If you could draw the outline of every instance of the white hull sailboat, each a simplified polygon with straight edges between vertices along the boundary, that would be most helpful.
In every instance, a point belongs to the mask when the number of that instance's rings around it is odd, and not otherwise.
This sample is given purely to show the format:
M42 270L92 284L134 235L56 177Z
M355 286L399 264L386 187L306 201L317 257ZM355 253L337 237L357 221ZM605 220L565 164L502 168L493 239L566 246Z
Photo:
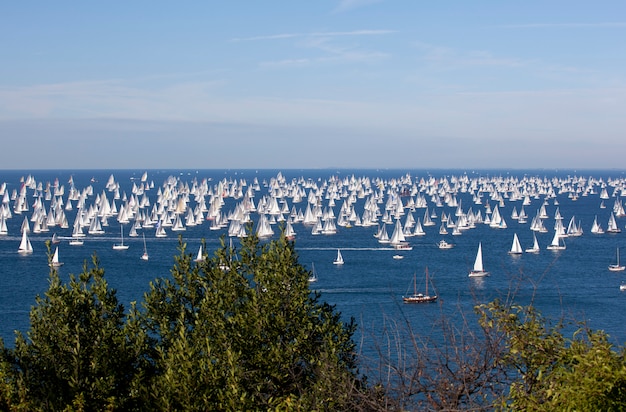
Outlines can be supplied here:
M203 247L204 246L200 245L195 259L194 260L195 262L199 262L203 261Z
M519 255L523 253L523 250L520 242L518 237L516 233L514 233L514 236L511 248L508 253L512 255Z
M145 237L145 233L142 233L143 237L144 247L144 252L141 257L141 259L146 261L149 260L149 255L147 251L147 247Z
M535 234L533 234L533 246L530 248L528 248L524 251L527 253L539 253L540 249L537 239Z
M314 263L312 263L312 267L310 275L308 279L309 282L312 283L317 282L318 279L316 271L314 265Z
M471 277L481 277L488 276L489 272L484 270L483 264L482 249L482 244L480 241L479 244L478 249L473 268L470 272L468 276Z
M335 260L334 259L333 264L338 265L343 265L344 263L344 262L340 249L338 249L337 252L337 256Z
M414 274L413 283L413 294L402 297L404 303L426 303L435 302L439 296L435 295L429 295L428 288L430 280L429 282L428 268L426 266L425 277L425 293L418 293L416 283L416 274Z
M619 247L617 247L616 255L617 259L615 264L612 264L608 266L609 271L614 271L614 272L626 270L626 266L620 264L620 258Z
M556 230L553 238L551 244L546 247L547 249L552 250L565 250L566 246L563 238L559 234Z
M57 245L51 261L50 266L55 268L59 267L63 265L63 262L60 262L59 257L59 250Z
M607 226L607 228L606 232L609 233L620 233L621 229L618 227L614 213L611 213Z
M123 229L123 225L120 226L121 230L121 242L117 244L114 244L113 247L114 250L125 250L129 248L129 245L124 244Z
M22 230L22 237L21 242L18 249L18 253L23 254L32 254L33 250L32 245L28 236L28 231L26 230Z

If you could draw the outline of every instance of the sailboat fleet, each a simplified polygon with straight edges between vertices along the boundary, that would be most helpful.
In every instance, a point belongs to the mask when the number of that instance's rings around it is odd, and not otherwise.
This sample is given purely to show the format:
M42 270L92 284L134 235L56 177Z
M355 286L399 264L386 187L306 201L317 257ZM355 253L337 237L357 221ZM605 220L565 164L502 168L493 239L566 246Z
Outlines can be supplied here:
M19 186L12 190L5 184L0 184L0 236L11 236L7 223L17 216L23 216L18 253L25 256L33 254L32 238L40 240L43 233L54 230L54 242L69 241L70 245L82 245L85 241L111 232L112 223L120 224L120 242L113 245L113 249L124 250L129 247L124 238L124 226L128 225L128 235L133 242L135 236L142 236L144 253L140 258L148 260L145 236L164 238L193 226L205 226L210 230L225 231L230 238L249 236L247 222L255 221L255 234L262 240L277 236L281 224L287 238L294 240L303 232L329 237L354 228L369 228L381 248L411 251L411 238L440 234L462 235L481 226L489 229L505 230L514 226L515 231L509 254L516 255L541 253L537 237L552 233L552 240L544 249L566 251L565 239L584 235L582 221L572 216L564 216L559 207L566 197L573 200L596 195L602 200L588 232L595 236L621 233L620 219L626 216L621 198L626 194L626 178L605 179L571 176L565 178L481 176L460 175L415 177L408 174L391 179L349 176L315 180L304 178L287 179L281 172L266 180L237 178L205 179L194 177L188 182L177 176L168 176L159 187L144 174L141 180L134 180L130 191L126 192L112 174L101 191L95 189L96 181L80 189L71 178L66 186L59 182L43 183L29 175L21 180ZM470 277L487 276L482 260L481 241ZM522 227L532 232L532 246L523 250L521 242L531 237L521 232ZM443 241L428 245L444 249L452 248L452 243ZM616 264L608 267L612 272L621 267L618 248ZM341 250L337 249L336 265L344 264ZM203 251L201 246L196 260L201 260ZM228 211L226 199L233 205Z

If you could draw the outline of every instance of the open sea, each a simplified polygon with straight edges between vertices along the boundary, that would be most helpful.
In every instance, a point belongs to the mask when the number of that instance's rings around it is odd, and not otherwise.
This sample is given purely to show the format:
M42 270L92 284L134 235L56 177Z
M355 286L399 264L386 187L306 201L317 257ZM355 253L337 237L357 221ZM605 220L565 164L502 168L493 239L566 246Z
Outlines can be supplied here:
M519 304L533 303L545 317L557 320L562 316L586 321L591 328L605 330L616 345L626 342L626 291L620 291L626 272L609 272L608 266L617 262L617 249L625 245L626 221L619 209L626 186L626 172L611 170L560 171L554 170L342 170L319 169L313 170L0 170L0 213L6 223L6 233L0 234L0 336L7 346L13 346L14 330L28 331L29 313L37 295L47 291L49 270L44 242L57 234L62 279L67 280L70 273L78 274L93 253L97 253L110 286L116 289L121 303L140 302L152 279L170 276L180 233L188 246L187 253L195 255L204 237L210 254L219 246L221 236L228 238L232 220L246 208L256 227L263 210L277 238L280 220L292 220L299 262L318 274L318 281L309 285L347 318L354 317L360 328L355 338L369 356L382 332L395 322L409 322L416 332L434 333L433 322L442 314L454 317L459 310L471 313L473 305L512 294ZM425 236L412 236L414 225L404 229L411 250L398 250L374 237L384 224L390 237L397 219L404 226L409 219L423 224L427 213L435 224L423 227ZM426 267L432 282L428 293L439 295L436 303L403 305L402 296L412 292L415 273L419 290L423 292ZM318 218L334 222L336 233L313 234L313 226L300 220L310 205L318 205ZM581 232L564 237L565 250L547 250L560 223L567 230L571 221ZM468 278L481 243L484 267L491 275L480 278ZM532 247L534 234L540 246L539 253L508 254L516 233L524 249ZM29 226L33 254L18 254L25 220ZM597 234L590 232L594 218L606 232L613 213L620 232ZM470 216L483 219L453 235L454 225ZM77 219L81 225L83 246L69 245ZM162 222L144 228L141 221L147 216L160 216ZM530 228L542 208L544 232ZM101 223L101 234L89 234L89 223L95 219ZM492 216L496 208L503 222L497 226L484 221ZM178 209L184 230L174 231L173 220ZM441 238L455 245L449 250L438 249ZM514 215L523 209L529 217L523 223ZM165 237L155 237L159 224L167 229ZM447 234L439 234L443 218L448 220ZM129 249L115 251L112 246L123 241ZM339 249L345 264L333 265ZM140 260L144 247L144 237L149 260ZM362 221L375 208L374 220ZM348 209L352 219L340 217ZM197 219L186 221L191 210ZM224 224L217 227L211 214ZM235 247L239 238L232 236Z

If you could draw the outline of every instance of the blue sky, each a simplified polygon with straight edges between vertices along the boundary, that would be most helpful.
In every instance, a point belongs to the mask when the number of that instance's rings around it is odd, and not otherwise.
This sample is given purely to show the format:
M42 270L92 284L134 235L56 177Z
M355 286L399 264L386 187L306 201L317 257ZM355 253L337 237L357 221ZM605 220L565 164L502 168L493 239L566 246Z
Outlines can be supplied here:
M92 2L66 1L4 2L0 7L0 135L3 142L0 169L58 168L286 168L610 168L625 169L626 156L626 3L620 1L476 1L353 0L269 1L130 1Z

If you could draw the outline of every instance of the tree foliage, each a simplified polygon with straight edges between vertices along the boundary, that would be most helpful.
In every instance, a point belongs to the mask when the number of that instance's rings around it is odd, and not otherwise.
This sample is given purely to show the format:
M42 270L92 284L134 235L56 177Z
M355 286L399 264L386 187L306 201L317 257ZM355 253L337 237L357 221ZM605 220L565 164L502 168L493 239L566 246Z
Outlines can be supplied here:
M626 366L623 348L615 349L603 331L593 331L582 324L570 339L562 335L563 323L552 326L531 306L507 306L497 300L488 304L480 305L477 309L480 315L480 324L492 335L502 335L504 348L497 364L511 375L509 390L501 399L502 405L505 409L532 411L574 410L623 410L626 406Z
M62 283L56 270L50 270L49 288L43 297L38 297L30 315L30 329L25 336L18 332L13 350L4 350L2 373L5 385L12 384L11 388L5 390L6 402L15 405L20 405L26 410L84 410L132 409L138 399L133 393L138 385L142 345L142 332L136 326L133 316L126 316L123 306L118 302L115 291L109 288L95 254L90 269L85 262L83 272L77 276L71 275L68 285Z
M308 287L308 272L298 263L293 244L282 237L277 241L261 244L255 236L243 239L241 253L223 245L215 258L194 265L182 242L181 252L172 271L172 278L154 281L146 298L146 328L152 336L157 336L155 363L160 372L153 386L154 400L168 409L207 409L214 408L232 410L277 408L298 406L304 409L320 409L346 404L350 399L351 388L357 384L356 361L352 336L355 325L343 323L333 307L319 301L319 296L311 293Z
M91 268L85 264L82 273L63 284L56 270L51 269L49 290L36 303L31 312L31 327L26 336L18 334L14 349L6 349L0 344L0 408L17 410L326 410L351 409L358 390L364 387L359 379L353 341L354 323L342 321L339 313L308 288L308 272L298 262L293 243L283 238L262 244L255 236L243 240L240 253L224 245L211 257L196 263L186 251L186 244L179 237L179 252L169 277L153 280L139 309L134 304L127 315L104 279L104 271L94 255Z

